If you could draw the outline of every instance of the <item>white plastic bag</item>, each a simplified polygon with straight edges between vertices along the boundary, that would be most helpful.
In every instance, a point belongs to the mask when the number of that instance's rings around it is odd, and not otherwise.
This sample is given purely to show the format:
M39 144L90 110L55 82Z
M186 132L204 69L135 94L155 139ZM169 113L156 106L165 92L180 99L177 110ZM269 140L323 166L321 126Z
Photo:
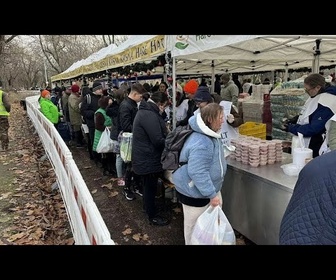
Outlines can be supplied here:
M110 137L110 131L108 127L105 127L105 130L103 131L99 141L96 148L97 153L108 153L113 152L114 144L114 143Z
M133 134L128 132L123 132L121 137L120 148L120 157L121 157L123 161L127 163L131 161L132 145L132 140Z
M194 227L191 237L191 245L236 245L236 239L234 231L225 214L220 206L214 207L210 205L198 218Z

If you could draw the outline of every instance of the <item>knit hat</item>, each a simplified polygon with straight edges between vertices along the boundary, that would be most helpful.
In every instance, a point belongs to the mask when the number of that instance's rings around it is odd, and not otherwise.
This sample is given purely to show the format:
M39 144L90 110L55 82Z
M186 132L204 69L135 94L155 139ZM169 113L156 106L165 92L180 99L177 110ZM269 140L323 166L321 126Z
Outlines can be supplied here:
M47 90L43 90L41 93L41 97L45 98L49 93L50 96L50 92Z
M73 84L71 87L71 91L75 93L79 92L80 88L77 84Z
M185 84L184 88L184 92L188 94L193 94L191 95L195 94L199 85L197 81L193 79L189 81Z
M199 86L195 94L193 99L197 102L211 102L212 100L212 98L208 87L206 86Z
M96 81L94 82L93 83L92 90L93 92L99 89L102 89L102 84L100 82Z

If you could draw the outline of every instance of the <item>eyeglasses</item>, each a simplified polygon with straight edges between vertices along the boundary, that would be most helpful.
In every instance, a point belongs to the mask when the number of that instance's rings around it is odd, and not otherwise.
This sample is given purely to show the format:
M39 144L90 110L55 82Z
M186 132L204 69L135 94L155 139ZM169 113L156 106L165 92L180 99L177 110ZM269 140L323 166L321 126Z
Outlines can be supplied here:
M309 93L312 89L316 88L314 87L309 89L306 88L304 89L306 93Z

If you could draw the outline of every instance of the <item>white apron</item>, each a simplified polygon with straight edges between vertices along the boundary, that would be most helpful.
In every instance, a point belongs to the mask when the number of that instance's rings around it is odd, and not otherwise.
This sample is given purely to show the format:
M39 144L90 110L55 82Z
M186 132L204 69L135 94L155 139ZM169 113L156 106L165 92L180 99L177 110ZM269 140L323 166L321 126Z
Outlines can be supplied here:
M328 93L322 93L313 98L308 98L305 103L301 111L301 113L298 119L297 124L303 125L309 123L309 116L317 109L318 105L319 104L320 104L331 109L335 114L336 110L336 96ZM328 152L327 138L326 135L323 135L324 141L320 148L319 153L320 155L324 153ZM297 147L299 146L298 136L294 135L292 139L292 150ZM306 149L307 148L308 148L310 141L311 137L303 137ZM326 124L327 131L330 125L330 123L327 128L327 125L328 121Z

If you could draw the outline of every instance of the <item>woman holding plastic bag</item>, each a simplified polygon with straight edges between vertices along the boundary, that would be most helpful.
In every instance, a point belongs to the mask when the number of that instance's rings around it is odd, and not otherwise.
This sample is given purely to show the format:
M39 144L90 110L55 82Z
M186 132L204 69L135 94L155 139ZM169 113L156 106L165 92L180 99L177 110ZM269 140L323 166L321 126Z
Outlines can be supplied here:
M99 108L95 113L94 119L95 125L95 129L93 145L93 151L98 152L97 149L100 140L103 133L106 133L105 129L107 128L111 128L112 124L112 119L106 114L106 110L111 103L113 102L111 98L107 96L103 96L98 100L98 104ZM113 153L112 152L108 153L100 153L102 159L103 175L112 175L116 172L114 170L113 159L112 160Z
M218 206L222 207L222 201L221 190L227 168L227 164L224 155L223 146L221 142L221 128L222 124L225 120L225 118L222 106L216 103L210 103L200 109L200 114L193 115L189 120L189 124L194 131L185 142L180 155L180 162L187 162L179 168L173 173L172 177L177 193L179 199L182 204L184 217L184 236L186 245L191 245L191 237L197 220L202 213L210 206L214 207Z

